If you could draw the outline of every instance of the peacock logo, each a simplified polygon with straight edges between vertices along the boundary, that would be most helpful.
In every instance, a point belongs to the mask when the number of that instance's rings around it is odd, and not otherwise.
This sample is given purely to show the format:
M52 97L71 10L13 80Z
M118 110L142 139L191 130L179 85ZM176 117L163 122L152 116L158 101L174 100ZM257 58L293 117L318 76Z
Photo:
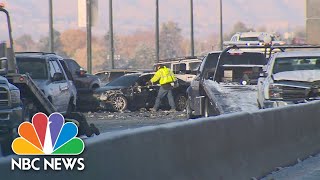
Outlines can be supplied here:
M24 122L19 126L18 131L20 137L16 138L12 143L12 149L16 155L78 155L82 153L84 149L84 144L83 140L77 137L78 131L78 127L74 123L70 122L65 123L64 117L59 113L54 113L49 116L49 118L43 113L36 113L32 119L32 123L28 122Z

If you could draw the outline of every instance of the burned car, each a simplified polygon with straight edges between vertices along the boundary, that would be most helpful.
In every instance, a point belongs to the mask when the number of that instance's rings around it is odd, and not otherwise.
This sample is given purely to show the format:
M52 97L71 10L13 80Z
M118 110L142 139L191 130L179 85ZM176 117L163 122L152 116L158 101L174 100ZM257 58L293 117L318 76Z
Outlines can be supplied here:
M284 106L291 104L296 104L313 100L320 100L320 51L289 51L275 54L270 60L263 75L259 78L258 85L258 97L257 99L259 108L270 108Z
M123 111L127 109L134 111L139 109L144 108L148 109L153 107L157 96L158 91L160 87L159 85L153 85L149 86L147 82L153 77L154 73L134 73L122 76L109 83L103 87L99 88L94 91L94 97L98 100L100 108L116 111ZM186 90L190 84L179 79L178 80L178 86L173 88L173 94L175 101L177 110L181 111L185 109L186 105ZM169 105L166 98L165 98L160 107L162 109L170 109Z

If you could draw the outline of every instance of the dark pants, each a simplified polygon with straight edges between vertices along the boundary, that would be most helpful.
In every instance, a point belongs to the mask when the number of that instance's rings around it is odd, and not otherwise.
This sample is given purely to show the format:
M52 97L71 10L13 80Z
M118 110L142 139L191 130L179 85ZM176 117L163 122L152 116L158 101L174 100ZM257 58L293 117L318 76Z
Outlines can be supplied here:
M155 110L158 110L160 105L161 99L162 99L166 96L167 96L171 109L176 109L176 108L173 96L172 94L172 86L170 85L171 87L161 86L158 93L154 107Z

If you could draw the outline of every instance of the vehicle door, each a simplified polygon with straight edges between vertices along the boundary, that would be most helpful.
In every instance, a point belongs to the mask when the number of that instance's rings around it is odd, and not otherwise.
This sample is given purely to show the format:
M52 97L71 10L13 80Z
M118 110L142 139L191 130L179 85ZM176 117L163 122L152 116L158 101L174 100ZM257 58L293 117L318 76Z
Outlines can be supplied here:
M140 107L144 107L149 106L149 107L153 106L154 103L160 86L158 85L148 85L148 83L153 76L153 74L148 74L140 76L135 85L133 89L134 95L135 103L139 104Z
M66 78L64 72L60 66L60 65L56 59L51 59L49 60L50 74L51 78L51 82L49 85L52 90L52 101L53 103L56 107L59 113L60 112L66 112L69 104L69 102L71 95L69 91L69 86ZM55 79L56 74L60 74L61 78L59 78Z
M258 103L262 106L265 99L265 90L269 88L268 87L270 83L268 81L273 78L269 77L268 76L272 74L272 69L274 58L273 59L273 55L267 65L263 68L263 73L261 73L261 77L258 78L257 89L257 97Z
M207 80L213 80L213 75L214 77L215 70L217 63L218 58L220 53L210 53L212 54L208 54L203 60L199 68L196 76L193 81L191 81L189 92L188 92L191 97L192 101L191 102L191 106L194 107L195 99L196 97L203 96L203 91L201 88L202 85L203 87L203 82Z
M70 70L68 67L67 62L62 59L59 60L59 61L61 65L63 70L65 73L68 80L68 84L69 90L71 94L70 98L71 97L77 97L77 90L74 84L74 80Z

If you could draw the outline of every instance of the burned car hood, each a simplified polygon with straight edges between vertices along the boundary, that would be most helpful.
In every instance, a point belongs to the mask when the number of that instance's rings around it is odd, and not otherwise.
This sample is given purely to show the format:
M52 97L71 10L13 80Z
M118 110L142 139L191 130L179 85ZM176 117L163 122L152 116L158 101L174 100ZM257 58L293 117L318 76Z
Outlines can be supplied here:
M273 75L273 79L276 81L283 81L281 80L288 81L295 81L306 82L310 82L319 81L320 79L320 70L302 70L300 71L288 71L277 73Z
M128 87L122 86L105 86L98 88L95 90L94 89L94 93L100 93L105 92L111 90L117 90L126 88Z

